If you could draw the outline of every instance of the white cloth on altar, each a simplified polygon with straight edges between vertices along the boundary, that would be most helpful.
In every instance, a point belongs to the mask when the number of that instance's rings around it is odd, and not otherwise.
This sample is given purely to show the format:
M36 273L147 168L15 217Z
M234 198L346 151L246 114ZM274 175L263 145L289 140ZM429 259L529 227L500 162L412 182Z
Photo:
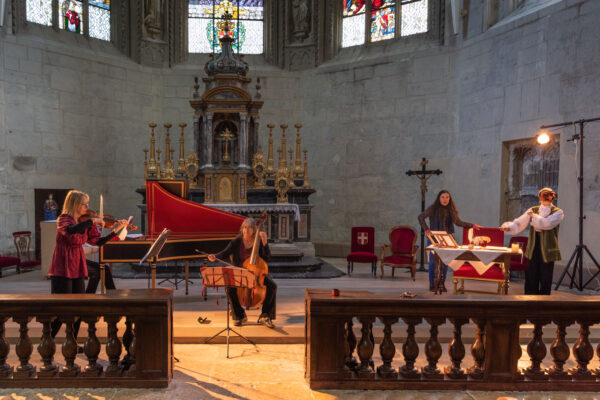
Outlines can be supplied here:
M495 264L494 260L498 257L512 250L505 247L487 246L485 249L481 248L468 249L468 247L448 248L444 248L429 246L428 249L435 251L438 256L443 263L446 264L454 271L458 270L464 263L468 262L477 272L480 275L484 274L489 268ZM467 252L471 252L478 260L458 260L458 258Z

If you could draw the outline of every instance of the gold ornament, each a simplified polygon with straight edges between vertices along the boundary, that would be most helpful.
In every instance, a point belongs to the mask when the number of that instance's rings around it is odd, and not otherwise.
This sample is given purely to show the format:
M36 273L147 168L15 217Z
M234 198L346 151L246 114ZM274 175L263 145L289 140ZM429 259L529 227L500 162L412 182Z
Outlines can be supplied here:
M265 182L264 178L265 174L265 170L264 153L263 155L260 145L258 151L254 154L253 159L252 165L253 173L256 179L254 185L254 189L265 189Z

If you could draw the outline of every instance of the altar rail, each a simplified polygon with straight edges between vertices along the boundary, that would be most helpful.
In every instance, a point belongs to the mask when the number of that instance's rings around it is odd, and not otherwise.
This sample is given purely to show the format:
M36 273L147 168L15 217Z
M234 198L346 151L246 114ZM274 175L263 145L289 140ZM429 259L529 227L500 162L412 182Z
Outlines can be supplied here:
M600 323L600 299L554 292L552 296L507 296L486 299L474 296L450 298L424 294L411 299L388 295L376 295L369 292L341 291L340 297L333 297L331 291L307 289L305 293L306 307L306 338L305 375L312 389L394 389L455 390L600 391L600 369L590 370L587 365L594 357L594 348L589 340L590 326ZM518 361L522 354L519 339L519 327L528 322L533 325L532 335L526 349L531 363L522 370L518 370ZM444 350L438 338L438 327L447 321L453 325L453 338L446 348L451 364L445 366L437 365ZM417 365L419 350L415 337L415 325L426 324L429 328L429 337L424 346L426 365ZM470 323L474 324L476 333L467 360L461 332L462 327ZM542 326L554 323L557 328L554 340L548 349L542 338ZM377 319L384 325L382 343L373 343L373 324ZM575 323L580 327L578 338L567 338L566 327ZM546 370L540 366L548 351L553 365ZM375 351L380 353L382 364L375 366L372 358ZM564 365L572 357L576 366L568 370ZM355 335L353 327L355 323L360 327L359 340ZM401 356L394 360L396 346L401 347ZM402 337L401 343L392 342L392 337ZM571 349L566 342L576 339ZM405 325L393 326L401 319ZM600 358L600 343L595 350Z
M173 295L171 289L135 289L110 291L107 295L63 294L0 295L0 387L146 387L163 388L168 386L172 376L172 327ZM28 324L34 319L43 325L42 334L37 350L41 359L40 365L32 365L33 344L28 332ZM83 347L87 365L76 364L77 346L73 332L74 323L79 317L83 323L80 327L80 336L87 327L87 339ZM56 344L50 333L51 323L57 316L66 326L66 337L61 350L57 353ZM19 325L19 337L15 346L9 344L5 336L5 324L10 318ZM95 331L101 317L107 325L107 338L102 340L108 363L98 361L102 344ZM124 317L126 328L123 334L119 339L117 325ZM7 360L13 350L19 361L14 365L8 365ZM60 366L53 361L61 353Z

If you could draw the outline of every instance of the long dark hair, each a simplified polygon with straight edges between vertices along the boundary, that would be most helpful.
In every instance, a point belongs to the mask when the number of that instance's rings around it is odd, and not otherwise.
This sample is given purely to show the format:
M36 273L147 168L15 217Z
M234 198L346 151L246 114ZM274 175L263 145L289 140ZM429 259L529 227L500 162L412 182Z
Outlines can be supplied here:
M441 190L438 194L435 201L432 205L433 209L433 215L439 219L443 226L445 226L448 216L449 212L453 219L458 215L458 213L452 198L448 190ZM450 198L447 206L442 206L440 199L442 194L448 194Z

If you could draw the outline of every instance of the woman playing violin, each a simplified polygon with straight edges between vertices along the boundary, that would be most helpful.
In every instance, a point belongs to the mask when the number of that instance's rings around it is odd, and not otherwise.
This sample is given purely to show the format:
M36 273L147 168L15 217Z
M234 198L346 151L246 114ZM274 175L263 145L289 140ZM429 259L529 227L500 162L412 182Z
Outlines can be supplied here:
M72 190L67 194L61 214L57 220L57 227L56 244L51 264L48 272L51 280L51 293L85 293L84 281L88 274L83 244L88 243L95 245L102 245L113 237L128 222L122 219L108 236L101 237L94 225L104 226L104 221L100 218L91 218L83 222L78 222L79 218L88 211L89 196L81 191ZM57 318L52 324L51 337L55 337L62 323ZM79 320L75 325L75 338L79 327Z
M251 256L255 233L257 229L255 221L251 218L247 218L242 224L240 228L240 234L230 242L224 250L216 254L212 254L208 255L208 259L213 263L217 258L226 259L231 256L233 259L233 264L237 266L242 266L245 260ZM276 296L277 286L273 280L267 275L264 279L264 284L266 287L266 295L262 307L262 312L257 322L272 329L275 327L272 321L275 317L276 305ZM233 308L234 320L234 326L240 326L248 320L246 314L240 303L235 286L227 288L227 295ZM260 238L259 254L262 259L268 260L271 255L267 240L267 236L265 232L259 232Z

